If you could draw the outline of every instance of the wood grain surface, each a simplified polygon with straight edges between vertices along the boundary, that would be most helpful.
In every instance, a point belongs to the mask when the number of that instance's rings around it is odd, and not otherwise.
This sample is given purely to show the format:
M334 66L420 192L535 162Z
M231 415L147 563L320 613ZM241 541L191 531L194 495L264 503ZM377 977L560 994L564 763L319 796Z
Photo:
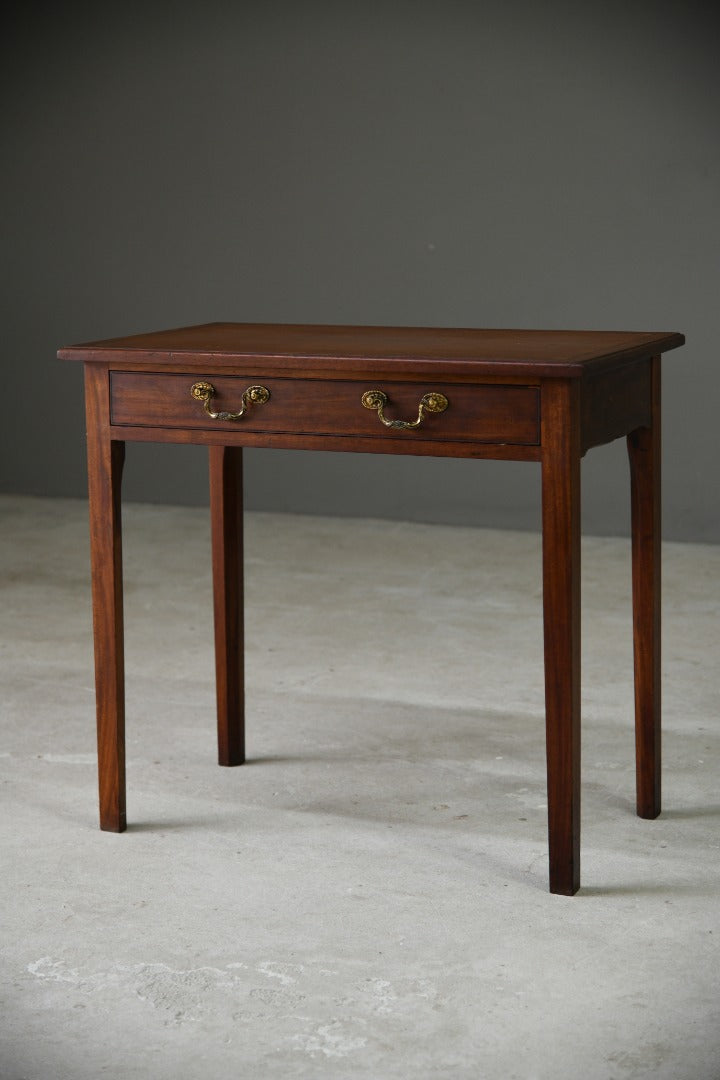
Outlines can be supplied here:
M263 358L265 374L322 372L431 374L440 370L446 375L501 375L577 377L590 371L610 368L619 361L660 353L684 344L684 336L674 332L638 332L554 330L507 330L444 328L268 324L219 322L62 347L58 357L92 362L112 359L173 367L182 362L206 366L213 360L215 369L236 368L240 361Z

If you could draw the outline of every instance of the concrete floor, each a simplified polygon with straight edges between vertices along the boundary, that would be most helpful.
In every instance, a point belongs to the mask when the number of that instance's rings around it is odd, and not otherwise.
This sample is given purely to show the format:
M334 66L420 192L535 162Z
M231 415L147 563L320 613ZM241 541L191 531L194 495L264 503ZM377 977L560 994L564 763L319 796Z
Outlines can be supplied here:
M247 515L248 726L250 765L224 770L215 765L208 525L205 511L130 505L125 510L129 832L119 836L97 831L86 506L74 501L4 498L2 514L2 943L0 1076L5 1080L320 1078L503 1080L711 1080L720 1076L720 836L718 693L720 548L669 544L665 550L665 813L654 823L634 817L629 551L626 540L590 539L584 543L583 888L574 899L548 895L547 877L539 538L535 535L357 520Z

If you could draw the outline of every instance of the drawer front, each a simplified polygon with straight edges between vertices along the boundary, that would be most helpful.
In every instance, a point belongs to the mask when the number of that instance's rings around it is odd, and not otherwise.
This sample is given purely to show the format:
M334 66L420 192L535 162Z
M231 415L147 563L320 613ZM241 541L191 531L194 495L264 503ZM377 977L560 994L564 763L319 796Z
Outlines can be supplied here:
M476 384L366 380L324 380L285 378L264 378L262 374L243 376L180 374L110 371L111 423L115 426L241 431L252 433L363 437L388 440L407 439L437 442L473 442L530 445L539 444L539 391L537 387L490 383ZM401 429L384 425L376 409L363 406L362 395L371 390L379 390L387 397L382 409L386 420L416 421L424 394L443 394L449 404L442 412L425 411L419 426ZM263 386L269 393L268 400L261 404L249 403L240 419L211 418L202 401L192 396L191 387L198 382L211 384L214 392L206 404L213 413L237 413L243 408L243 394L251 386Z

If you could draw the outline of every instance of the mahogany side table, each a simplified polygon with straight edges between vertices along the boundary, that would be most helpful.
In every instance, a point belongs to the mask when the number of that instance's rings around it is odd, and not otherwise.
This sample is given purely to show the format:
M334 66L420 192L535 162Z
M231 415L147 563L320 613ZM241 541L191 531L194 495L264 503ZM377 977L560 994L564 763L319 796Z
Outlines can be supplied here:
M627 436L631 486L637 814L654 819L660 810L660 354L685 343L679 333L493 330L213 323L65 347L57 356L84 362L85 373L101 829L119 831L126 829L121 521L121 476L126 440L203 444L209 446L219 763L234 766L244 762L242 499L242 450L243 446L539 461L542 474L543 583L550 892L572 896L580 885L580 464L587 449Z

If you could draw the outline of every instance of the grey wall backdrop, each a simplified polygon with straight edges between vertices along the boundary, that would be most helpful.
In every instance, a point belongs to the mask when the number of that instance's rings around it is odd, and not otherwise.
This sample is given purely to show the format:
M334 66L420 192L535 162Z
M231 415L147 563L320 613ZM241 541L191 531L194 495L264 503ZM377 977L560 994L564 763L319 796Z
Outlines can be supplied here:
M29 6L6 26L2 64L4 269L2 336L2 486L6 491L83 496L85 487L81 372L53 359L59 344L218 319L226 320L681 330L689 344L665 359L665 536L720 541L717 335L720 235L719 83L712 5L653 3L369 3L265 3ZM252 508L377 516L533 528L538 525L539 471L527 464L249 451L246 464L248 504ZM129 446L125 498L196 503L206 500L205 454L200 448ZM601 534L628 529L626 453L621 443L589 453L583 468L585 529Z

